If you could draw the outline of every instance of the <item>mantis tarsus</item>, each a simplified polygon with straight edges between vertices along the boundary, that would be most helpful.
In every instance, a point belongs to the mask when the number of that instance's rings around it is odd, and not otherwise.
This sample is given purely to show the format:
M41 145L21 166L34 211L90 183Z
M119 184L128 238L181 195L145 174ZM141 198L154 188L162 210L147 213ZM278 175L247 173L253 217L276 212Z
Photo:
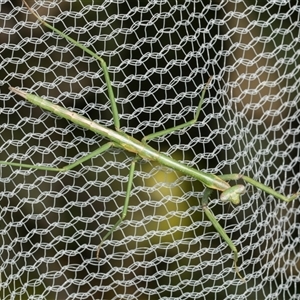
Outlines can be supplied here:
M223 201L230 201L234 204L240 204L240 195L244 193L245 189L244 185L236 185L231 187L227 181L242 179L246 182L279 199L284 201L289 202L297 198L300 193L287 197L277 192L269 187L254 180L246 176L238 174L216 175L203 172L188 166L161 153L149 146L146 142L152 139L192 125L196 122L199 116L204 99L205 92L210 81L206 85L201 95L199 103L194 119L186 123L146 136L140 141L137 140L121 131L117 106L114 95L106 63L102 58L78 42L52 26L39 17L23 0L24 3L40 22L99 61L103 72L108 91L108 95L111 103L115 130L109 129L82 116L63 108L37 96L25 92L10 86L10 90L36 105L55 114L105 137L110 141L95 151L71 164L61 168L23 164L11 162L0 161L0 164L28 168L60 172L67 171L84 162L106 151L111 147L116 147L121 148L136 154L136 158L132 162L130 168L124 205L121 217L104 237L98 247L97 254L99 260L99 252L103 243L121 223L126 216L130 197L136 160L143 159L157 161L161 164L190 176L202 182L206 187L202 201L202 205L204 212L215 228L231 249L234 255L234 266L236 271L241 279L237 265L238 257L238 252L234 244L207 206L209 196L212 190L216 190L221 191L220 199Z

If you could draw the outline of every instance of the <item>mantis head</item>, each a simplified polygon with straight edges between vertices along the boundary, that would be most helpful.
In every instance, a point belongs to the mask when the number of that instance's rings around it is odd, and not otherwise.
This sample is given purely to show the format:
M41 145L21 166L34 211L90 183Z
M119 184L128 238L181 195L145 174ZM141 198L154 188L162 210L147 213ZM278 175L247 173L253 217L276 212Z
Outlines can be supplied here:
M240 203L240 195L242 195L245 191L245 186L241 185L236 185L234 186L229 188L224 191L220 196L220 200L226 202L224 201L229 201L236 205Z

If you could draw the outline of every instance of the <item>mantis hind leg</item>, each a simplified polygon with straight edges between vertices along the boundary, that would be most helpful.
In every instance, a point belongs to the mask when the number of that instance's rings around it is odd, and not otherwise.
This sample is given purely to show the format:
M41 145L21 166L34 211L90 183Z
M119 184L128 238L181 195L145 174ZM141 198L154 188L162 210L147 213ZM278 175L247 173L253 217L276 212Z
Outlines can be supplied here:
M85 156L75 161L75 162L61 168L44 166L38 165L34 165L18 163L2 161L0 161L0 165L7 165L32 169L44 170L47 171L62 172L70 170L88 160L108 150L113 144L112 142L108 142L99 148Z
M108 70L107 65L104 59L98 55L76 40L75 40L66 34L56 28L45 21L27 4L25 0L22 0L23 2L31 13L45 26L52 30L67 40L74 45L78 47L88 54L92 56L94 58L99 62L102 69L106 84L107 84L107 90L108 96L110 100L112 111L115 128L118 131L120 131L120 123L118 111L116 102L112 87L112 86Z

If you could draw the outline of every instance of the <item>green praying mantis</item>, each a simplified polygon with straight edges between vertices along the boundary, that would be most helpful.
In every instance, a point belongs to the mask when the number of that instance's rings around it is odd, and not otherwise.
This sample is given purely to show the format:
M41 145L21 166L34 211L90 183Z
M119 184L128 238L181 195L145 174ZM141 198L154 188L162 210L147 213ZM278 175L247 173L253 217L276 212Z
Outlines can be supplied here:
M136 162L140 159L159 162L161 164L174 170L179 171L198 180L204 184L206 188L203 194L202 207L207 217L220 235L228 245L233 253L233 257L234 267L239 277L243 279L238 270L238 252L233 242L219 223L214 215L207 206L210 193L214 190L222 192L220 196L220 201L229 201L236 205L240 203L240 197L245 191L245 187L241 185L230 186L228 181L241 179L263 191L277 198L286 202L290 202L298 197L300 193L295 194L287 197L279 193L267 186L249 177L239 174L216 175L200 171L159 152L147 144L147 141L165 135L192 125L198 120L204 99L205 92L211 81L209 80L202 92L198 106L193 120L177 126L146 136L140 141L126 134L120 130L120 123L118 110L106 63L103 59L80 43L55 28L46 22L29 7L27 3L23 0L28 9L32 12L41 23L81 49L90 55L99 62L103 72L111 105L115 130L110 129L90 120L89 119L50 102L44 99L14 87L8 88L13 92L29 101L33 104L56 115L64 118L82 127L90 130L108 139L107 143L89 154L70 164L61 168L24 164L4 161L0 161L0 164L20 167L59 172L65 172L106 151L111 147L115 147L123 149L133 153L136 155L132 161L130 166L125 200L121 216L108 233L103 238L97 249L97 257L99 260L99 253L103 243L118 227L125 218L127 213L133 181L135 166Z

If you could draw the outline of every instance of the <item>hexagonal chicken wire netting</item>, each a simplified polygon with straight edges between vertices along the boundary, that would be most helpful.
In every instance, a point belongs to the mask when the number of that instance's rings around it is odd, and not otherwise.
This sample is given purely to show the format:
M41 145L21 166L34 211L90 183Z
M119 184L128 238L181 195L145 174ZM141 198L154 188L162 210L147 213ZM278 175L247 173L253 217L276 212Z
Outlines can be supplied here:
M152 161L139 160L136 164L127 217L118 229L103 243L99 260L95 259L97 246L119 217L123 209L130 163L135 156L122 149L112 148L67 172L55 172L0 165L1 201L0 230L1 241L0 248L1 299L268 299L299 299L300 266L299 235L299 198L288 204L248 184L240 205L221 203L219 191L210 196L209 207L240 252L238 263L244 282L237 275L233 266L233 253L204 214L201 204L203 185L194 179ZM157 138L149 142L152 147L194 168L218 175L232 173L245 174L283 194L290 195L300 190L299 95L299 18L300 6L288 1L201 1L194 0L160 1L94 1L90 0L58 1L28 1L29 5L45 20L98 54L106 61L117 103L122 131L140 140L144 136L185 122L193 118L205 83L213 75L199 119L193 126ZM108 127L113 128L112 112L102 69L97 61L40 23L21 1L4 0L0 2L1 38L1 86L0 160L57 167L70 163L103 145L107 140L60 117L36 107L9 91L8 86L15 86L45 98Z

